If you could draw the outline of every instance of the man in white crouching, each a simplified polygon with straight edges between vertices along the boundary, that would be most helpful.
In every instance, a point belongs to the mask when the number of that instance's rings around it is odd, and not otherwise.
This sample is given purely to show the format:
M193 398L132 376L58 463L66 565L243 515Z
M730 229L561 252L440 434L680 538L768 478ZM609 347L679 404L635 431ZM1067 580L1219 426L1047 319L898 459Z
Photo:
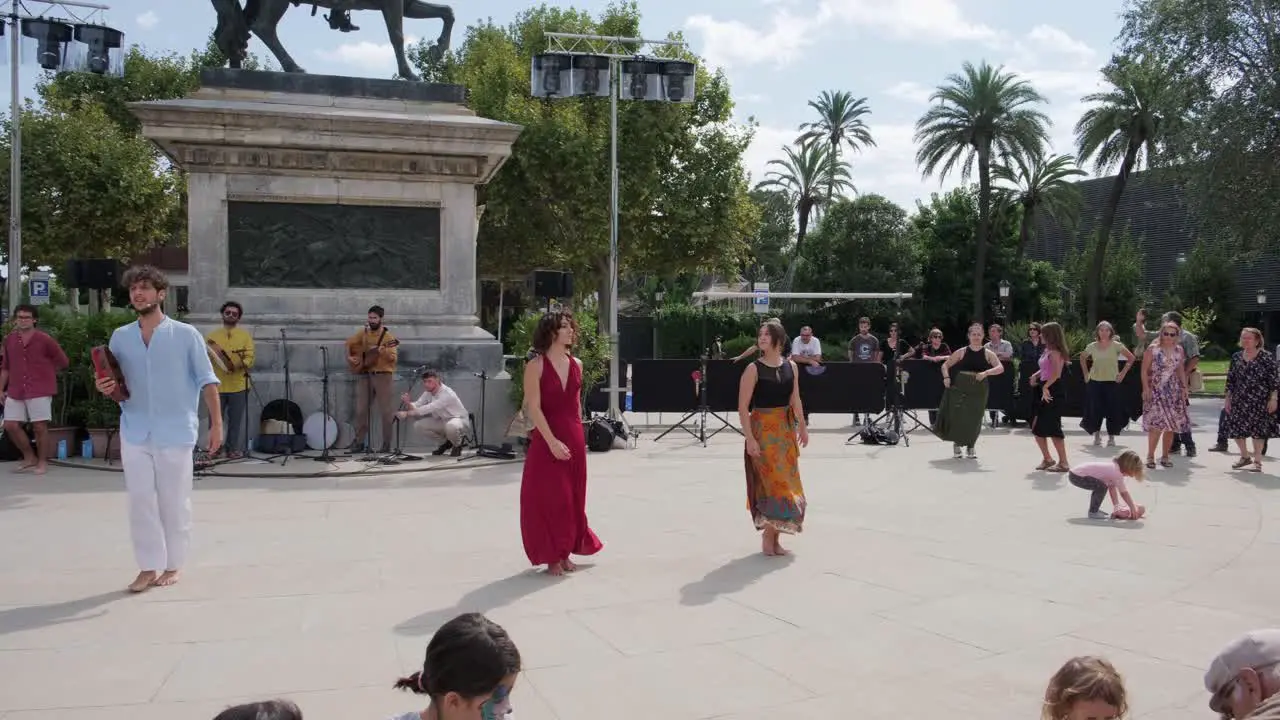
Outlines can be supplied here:
M416 401L406 392L400 399L408 408L397 412L398 419L418 418L413 426L415 430L438 442L444 440L431 454L439 456L447 452L456 457L460 455L470 433L470 424L467 410L455 392L441 381L437 373L431 370L424 370L422 374L423 392Z

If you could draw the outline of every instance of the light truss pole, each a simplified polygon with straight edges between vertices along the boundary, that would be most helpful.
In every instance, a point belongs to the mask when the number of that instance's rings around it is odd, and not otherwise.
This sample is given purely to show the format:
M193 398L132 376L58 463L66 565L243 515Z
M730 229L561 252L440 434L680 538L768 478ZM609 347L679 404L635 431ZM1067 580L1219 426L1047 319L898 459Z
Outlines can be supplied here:
M64 8L74 7L100 11L108 10L109 6L75 0L10 0L8 13L5 19L10 37L10 78L11 106L10 139L11 149L10 168L11 172L10 185L8 275L8 295L7 309L10 313L21 301L22 240L21 235L21 101L20 93L21 20L41 20L45 17L23 14L20 10L28 3Z
M647 48L684 49L685 42L569 33L548 32L546 36L548 45L547 54L556 55L605 57L609 59L610 95L610 165L611 187L609 272L609 323L608 330L610 347L609 386L606 390L609 416L616 419L622 416L617 394L626 388L621 384L620 372L618 315L619 221L619 176L617 150L618 136L618 98L621 89L619 67L622 60L656 59L641 52Z

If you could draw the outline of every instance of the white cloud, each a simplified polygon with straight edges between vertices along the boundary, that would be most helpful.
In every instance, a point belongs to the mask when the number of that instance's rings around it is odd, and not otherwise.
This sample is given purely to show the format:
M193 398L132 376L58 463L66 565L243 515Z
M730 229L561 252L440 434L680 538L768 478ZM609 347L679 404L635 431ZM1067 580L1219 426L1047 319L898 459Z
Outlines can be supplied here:
M987 25L966 20L958 4L953 0L821 0L817 23L824 24L831 20L841 21L855 27L874 29L902 39L934 41L965 40L996 41L1000 33Z
M1029 31L1025 39L1026 43L1042 53L1047 54L1057 54L1086 63L1092 63L1096 61L1097 54L1095 50L1084 43L1069 36L1064 30L1048 25L1037 25Z
M395 72L396 66L394 51L390 43L379 43L367 41L340 44L332 49L316 51L317 55L344 66L350 72L357 69L363 72L380 72L385 75ZM406 48L418 42L419 38L406 36L405 41Z
M797 59L801 50L813 41L812 20L798 17L785 9L774 12L768 31L761 31L736 20L719 21L706 14L693 15L685 21L686 28L700 32L703 39L700 53L711 67L741 67L770 62L781 66Z
M149 10L136 17L135 21L139 27L145 30L155 27L159 21L158 15L153 11Z
M927 104L934 89L913 81L901 81L883 91L892 97L916 104Z

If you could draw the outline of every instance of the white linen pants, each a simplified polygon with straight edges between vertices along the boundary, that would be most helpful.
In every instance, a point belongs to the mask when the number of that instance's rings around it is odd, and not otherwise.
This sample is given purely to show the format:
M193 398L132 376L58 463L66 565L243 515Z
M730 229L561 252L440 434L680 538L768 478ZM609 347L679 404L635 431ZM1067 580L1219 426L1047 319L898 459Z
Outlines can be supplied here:
M415 430L436 441L447 440L455 446L459 445L469 432L469 421L463 418L446 419L433 416L428 416L416 421L413 426Z
M193 484L193 445L158 447L150 443L137 445L121 440L121 457L127 494L132 544L139 569L143 571L180 570L185 563L189 549L192 520L191 496Z

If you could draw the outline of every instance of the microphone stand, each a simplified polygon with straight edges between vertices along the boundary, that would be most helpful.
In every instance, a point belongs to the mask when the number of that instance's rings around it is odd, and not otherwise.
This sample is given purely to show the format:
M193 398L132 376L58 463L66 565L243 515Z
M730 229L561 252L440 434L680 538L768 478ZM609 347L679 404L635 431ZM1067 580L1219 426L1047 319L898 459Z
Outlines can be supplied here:
M481 401L479 411L479 427L473 427L472 430L476 437L476 445L474 453L468 457L458 458L457 463L478 458L505 459L514 459L516 455L509 445L497 446L489 446L484 444L484 427L486 408L486 388L488 377L485 370L472 374L481 379Z
M287 464L290 458L294 455L293 442L298 430L293 424L289 416L289 411L293 404L291 394L291 379L287 337L285 329L281 327L280 331L285 383L284 393L285 397L284 410L285 422L289 429L287 444L283 453L278 453L273 457L283 457L282 466Z
M325 345L320 345L322 358L322 452L320 456L311 458L315 461L334 463L346 460L348 458L339 458L331 456L329 452L329 445L327 433L327 428L329 417L329 379L327 349Z
M389 458L391 461L420 461L424 459L420 456L407 454L402 451L401 438L402 420L397 416L394 422L396 426L395 437L395 447ZM409 394L418 375L417 371L410 378L405 389L405 395ZM404 400L401 398L400 408L404 409ZM423 366L419 371L426 368Z
M243 424L241 429L245 442L244 454L241 458L224 460L221 464L240 462L253 459L252 454L252 447L249 441L249 397L252 384L251 375L246 365L243 369L245 376L244 403L244 413ZM242 349L231 351L239 358L241 365L245 365L244 357L247 351ZM224 447L229 443L230 438L224 438Z

